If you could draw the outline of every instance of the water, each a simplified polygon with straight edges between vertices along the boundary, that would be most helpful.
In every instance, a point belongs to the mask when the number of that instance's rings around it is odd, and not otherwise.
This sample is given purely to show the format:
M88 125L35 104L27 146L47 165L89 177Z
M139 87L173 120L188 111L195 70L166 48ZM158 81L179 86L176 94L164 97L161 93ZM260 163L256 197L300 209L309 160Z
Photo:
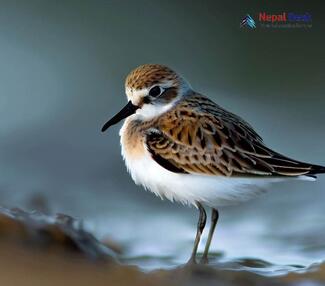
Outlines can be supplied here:
M323 261L325 254L324 231L325 227L323 202L316 204L318 194L315 191L314 198L309 200L297 186L298 190L292 190L297 198L293 198L292 206L287 202L287 207L280 211L273 211L277 205L285 200L290 200L290 196L275 190L259 199L245 205L220 210L221 215L210 252L210 264L219 268L237 270L246 270L268 276L281 275L293 271L298 272L307 271ZM161 204L160 209L146 206L131 207L126 210L120 209L119 214L109 218L98 219L92 227L99 237L112 236L121 243L125 251L121 258L123 262L137 265L146 270L151 270L159 268L172 268L184 264L189 257L195 233L196 217L196 209L187 210L176 206L174 208ZM203 246L206 239L206 231L199 249L199 253L203 253Z
M221 269L244 270L268 276L282 275L288 272L295 272L308 271L322 262L325 256L325 245L324 241L325 229L322 185L325 181L321 179L317 182L293 182L274 185L270 192L253 201L237 206L226 208L220 210L220 218L210 252L210 264ZM110 198L106 193L89 195L89 192L78 192L71 202L63 202L57 199L51 199L53 210L71 213L86 220L85 226L94 233L101 241L109 238L117 242L123 250L120 260L124 263L140 266L143 270L148 271L162 268L169 269L183 265L189 257L192 247L196 228L197 210L165 202L142 190L135 190L134 196L117 196ZM207 226L198 251L202 254L209 224ZM305 191L312 188L312 194ZM83 205L79 201L88 203Z

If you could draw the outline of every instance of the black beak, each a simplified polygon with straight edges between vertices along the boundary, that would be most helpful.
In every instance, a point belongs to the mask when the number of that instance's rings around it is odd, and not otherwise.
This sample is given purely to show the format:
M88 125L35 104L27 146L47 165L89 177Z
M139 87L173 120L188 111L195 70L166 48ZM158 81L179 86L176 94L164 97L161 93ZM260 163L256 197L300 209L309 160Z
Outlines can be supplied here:
M131 101L129 101L125 107L120 111L112 118L107 122L104 125L101 130L102 132L106 131L109 127L116 124L122 120L135 113L136 111L139 107L134 105L133 105Z

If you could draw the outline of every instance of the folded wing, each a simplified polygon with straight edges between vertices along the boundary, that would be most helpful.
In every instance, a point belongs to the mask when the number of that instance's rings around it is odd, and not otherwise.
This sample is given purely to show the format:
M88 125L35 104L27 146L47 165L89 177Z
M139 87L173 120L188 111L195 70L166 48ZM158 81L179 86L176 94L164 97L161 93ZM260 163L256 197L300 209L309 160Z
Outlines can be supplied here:
M146 134L146 147L156 162L169 171L178 173L199 174L222 176L289 176L312 175L325 171L324 167L308 164L291 159L269 149L263 142L261 137L255 132L251 126L239 117L223 109L205 97L196 95L179 104L178 106L161 117L156 126Z

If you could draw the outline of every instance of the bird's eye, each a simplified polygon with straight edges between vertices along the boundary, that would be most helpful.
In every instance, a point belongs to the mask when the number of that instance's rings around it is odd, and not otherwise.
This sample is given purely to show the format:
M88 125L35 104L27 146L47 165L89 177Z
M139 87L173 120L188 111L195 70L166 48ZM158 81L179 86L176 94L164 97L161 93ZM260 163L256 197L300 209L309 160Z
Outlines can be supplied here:
M155 86L151 88L149 92L149 95L153 97L155 97L159 96L162 92L162 88L159 87L159 86Z

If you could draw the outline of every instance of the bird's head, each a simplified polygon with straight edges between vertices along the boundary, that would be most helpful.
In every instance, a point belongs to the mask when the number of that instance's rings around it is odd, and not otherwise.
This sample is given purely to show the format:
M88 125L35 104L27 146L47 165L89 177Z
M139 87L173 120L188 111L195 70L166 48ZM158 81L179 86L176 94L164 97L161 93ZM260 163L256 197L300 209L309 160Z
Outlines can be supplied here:
M148 119L152 118L166 111L181 97L187 93L191 89L188 83L184 79L171 69L165 66L157 64L147 64L138 67L132 71L127 77L125 83L125 91L128 101L127 105L103 126L102 131L103 131L127 117L135 113L140 117L138 118Z

